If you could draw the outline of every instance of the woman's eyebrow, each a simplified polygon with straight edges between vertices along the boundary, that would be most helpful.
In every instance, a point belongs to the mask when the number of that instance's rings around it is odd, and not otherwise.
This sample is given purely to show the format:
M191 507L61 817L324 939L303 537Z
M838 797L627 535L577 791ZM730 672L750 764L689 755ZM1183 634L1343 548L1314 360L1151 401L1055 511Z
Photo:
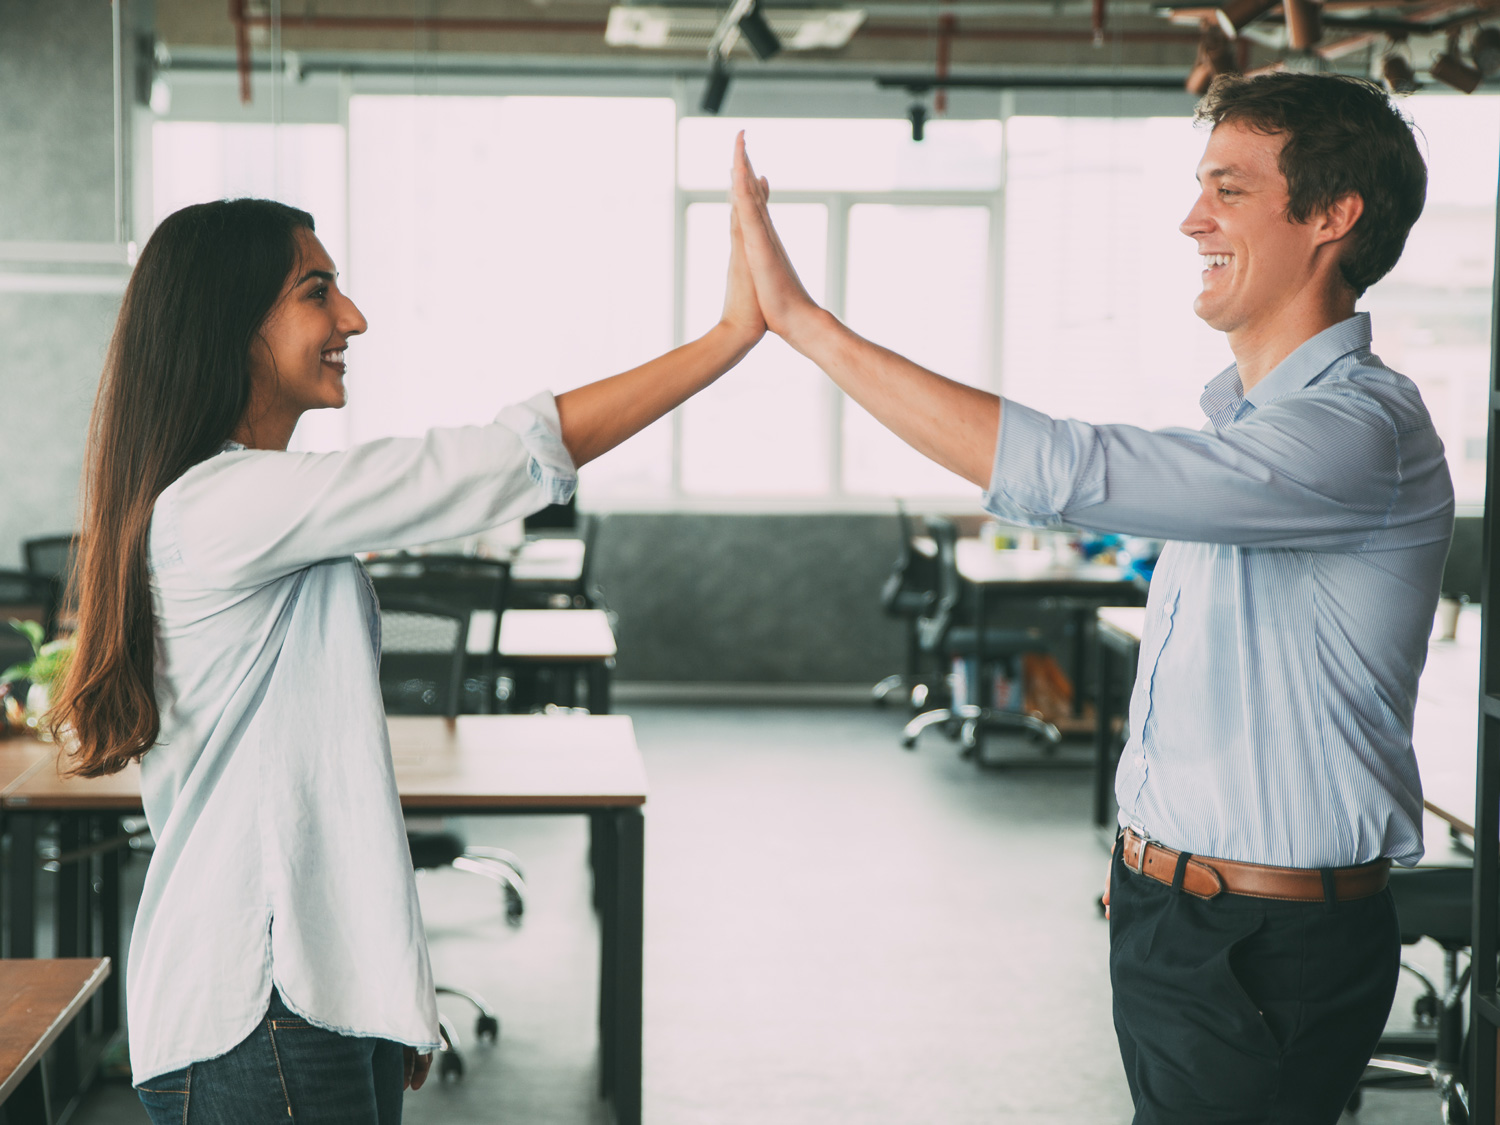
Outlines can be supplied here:
M296 284L298 286L312 279L318 279L328 282L333 282L336 278L336 273L328 271L314 269L309 271L299 278Z

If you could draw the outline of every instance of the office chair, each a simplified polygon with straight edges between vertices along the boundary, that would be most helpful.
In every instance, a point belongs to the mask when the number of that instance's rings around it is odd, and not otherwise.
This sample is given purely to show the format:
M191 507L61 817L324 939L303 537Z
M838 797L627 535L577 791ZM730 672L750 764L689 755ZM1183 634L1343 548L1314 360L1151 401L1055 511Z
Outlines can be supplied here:
M1348 1105L1352 1112L1360 1106L1364 1088L1431 1085L1438 1095L1440 1120L1455 1125L1468 1122L1468 1094L1466 1082L1464 997L1468 989L1471 965L1459 969L1460 954L1471 946L1473 914L1473 870L1469 867L1392 869L1390 883L1400 923L1402 944L1411 945L1427 936L1444 948L1445 973L1441 988L1416 968L1403 962L1402 969L1422 983L1423 991L1414 1004L1419 1027L1416 1033L1387 1033L1382 1036L1375 1055Z
M1442 597L1465 603L1479 603L1481 596L1481 577L1483 565L1482 516L1456 517L1449 553L1446 560L1440 588Z
M27 571L0 569L0 670L32 657L29 642L8 627L8 622L13 619L39 622L43 625L49 638L55 635L58 594L58 583L51 577ZM13 648L17 653L12 660L6 658Z
M450 607L425 598L391 595L380 602L381 631L380 682L386 713L456 717L461 696L469 617L467 609ZM503 849L467 846L461 837L449 831L407 830L413 868L418 871L447 866L492 880L502 891L507 924L518 927L524 912L525 881L518 857ZM499 1033L499 1017L482 997L470 991L439 985L437 994L457 996L476 1008L476 1038L496 1041ZM443 1046L438 1062L441 1079L461 1079L464 1065L457 1033L445 1016L439 1019Z
M906 659L904 672L887 676L871 688L872 702L882 706L893 692L907 693L913 711L920 711L925 705L931 689L931 675L921 673L922 650L919 643L918 620L930 612L937 597L937 560L913 548L913 528L902 503L897 501L897 523L900 536L898 555L880 593L881 606L887 616L901 619L906 636Z
M956 624L963 603L963 584L957 568L957 527L944 517L925 517L927 532L936 544L937 598L931 612L917 620L919 650L932 661L939 676L945 676L956 657L974 661L979 651L979 634L976 626ZM957 706L935 707L916 716L904 728L901 745L911 750L924 729L940 723L951 732L958 725L960 741L967 755L977 750L979 723L1010 726L1043 737L1053 747L1062 741L1057 727L1036 715L1021 711L996 710L975 702ZM1009 663L1018 674L1021 656L1048 651L1039 629L985 629L984 652L987 667L975 667L972 683L985 685L988 665Z
M484 624L483 651L465 655L457 713L492 713L509 697L509 686L498 679L497 657L499 624L509 593L509 564L499 560L459 555L394 555L369 561L364 565L382 605L389 599L419 598L436 602L451 609L468 611L471 622L477 620ZM488 615L476 620L475 613Z
M32 574L52 579L56 582L57 594L48 630L50 636L55 630L57 618L72 604L76 594L72 586L78 541L76 534L34 538L24 541L22 547L26 570Z

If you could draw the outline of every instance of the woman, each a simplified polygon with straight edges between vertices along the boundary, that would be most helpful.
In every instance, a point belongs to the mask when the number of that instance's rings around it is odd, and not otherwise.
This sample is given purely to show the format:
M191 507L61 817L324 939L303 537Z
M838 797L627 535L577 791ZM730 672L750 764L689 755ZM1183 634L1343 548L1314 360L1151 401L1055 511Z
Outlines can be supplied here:
M79 775L108 775L139 759L144 806L156 843L132 937L127 980L131 1060L141 1098L155 1122L398 1122L403 1086L420 1087L438 1039L433 986L392 768L378 682L378 613L355 553L467 536L572 495L578 468L658 418L733 366L765 331L736 241L723 319L705 336L631 371L557 396L542 394L482 425L368 443L340 453L288 454L286 444L304 411L345 405L345 348L367 323L346 295L306 213L269 201L239 200L190 206L164 220L144 249L126 292L95 407L88 462L75 657L53 717Z

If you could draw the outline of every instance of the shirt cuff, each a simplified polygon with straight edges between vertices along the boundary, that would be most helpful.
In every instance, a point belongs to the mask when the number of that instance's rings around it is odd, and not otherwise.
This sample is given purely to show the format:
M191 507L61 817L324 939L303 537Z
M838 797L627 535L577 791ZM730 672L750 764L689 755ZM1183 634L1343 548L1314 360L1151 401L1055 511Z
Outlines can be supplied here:
M577 482L577 471L562 439L560 421L554 397L550 392L542 392L523 402L506 407L495 420L516 433L529 456L528 471L533 481L541 488L549 503L566 504L573 496Z
M1063 526L1067 510L1099 504L1106 498L1105 460L1099 450L1098 436L1093 427L1082 422L1056 419L1008 399L1002 399L1000 429L990 487L983 497L984 507L995 516L1026 526Z

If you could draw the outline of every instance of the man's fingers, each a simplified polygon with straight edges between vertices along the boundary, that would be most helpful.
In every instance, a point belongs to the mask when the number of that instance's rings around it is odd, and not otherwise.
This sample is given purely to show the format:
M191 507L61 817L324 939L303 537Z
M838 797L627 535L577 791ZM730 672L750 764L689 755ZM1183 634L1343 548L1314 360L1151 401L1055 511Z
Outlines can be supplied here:
M432 1053L423 1053L415 1055L413 1068L410 1079L410 1089L415 1090L422 1089L430 1070L432 1059Z

